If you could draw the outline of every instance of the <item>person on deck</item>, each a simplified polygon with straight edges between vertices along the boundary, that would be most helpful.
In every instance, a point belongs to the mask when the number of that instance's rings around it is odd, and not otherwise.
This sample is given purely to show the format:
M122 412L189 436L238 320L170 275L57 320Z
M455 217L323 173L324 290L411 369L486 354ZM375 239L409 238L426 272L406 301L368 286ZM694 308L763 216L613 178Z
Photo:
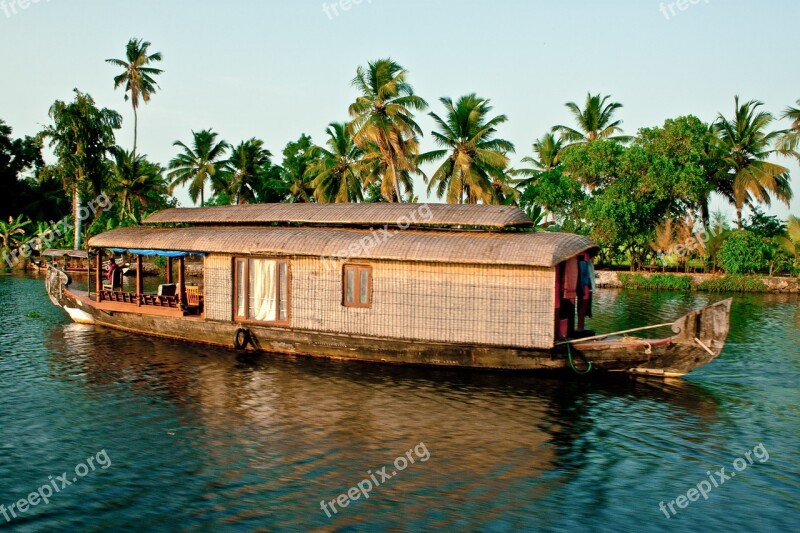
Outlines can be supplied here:
M120 268L113 257L111 257L107 276L109 283L113 283L114 281L114 274L116 270Z

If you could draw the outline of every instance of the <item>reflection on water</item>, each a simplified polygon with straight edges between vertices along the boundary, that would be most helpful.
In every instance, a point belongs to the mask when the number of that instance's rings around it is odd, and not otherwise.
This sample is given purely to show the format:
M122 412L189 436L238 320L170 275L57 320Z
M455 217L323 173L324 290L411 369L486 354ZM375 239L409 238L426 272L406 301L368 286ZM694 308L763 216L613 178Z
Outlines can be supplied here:
M761 441L770 452L770 462L752 468L705 501L680 512L681 525L694 529L734 523L748 529L785 528L793 523L800 489L796 459L799 360L796 298L759 296L736 299L731 342L719 360L679 381L557 379L507 373L485 373L349 364L273 355L250 356L68 323L43 295L40 282L28 279L0 278L0 301L9 314L8 329L0 335L0 386L4 392L0 455L0 503L14 501L102 448L113 461L108 470L91 474L14 524L21 529L153 527L172 530L204 528L243 530L327 528L336 529L556 529L588 527L621 530L660 529L672 524L657 509L660 500L672 500L703 479L707 470L726 464ZM592 328L604 331L667 321L710 299L703 295L601 291ZM413 465L330 519L320 510L320 500L333 498L422 441L430 452L430 461ZM28 309L39 309L41 318L26 318Z

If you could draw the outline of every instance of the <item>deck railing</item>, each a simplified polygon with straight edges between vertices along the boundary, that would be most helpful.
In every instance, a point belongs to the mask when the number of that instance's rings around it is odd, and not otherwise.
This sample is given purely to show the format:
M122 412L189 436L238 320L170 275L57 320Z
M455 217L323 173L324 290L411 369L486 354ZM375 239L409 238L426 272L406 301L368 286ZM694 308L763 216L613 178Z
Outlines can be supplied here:
M101 291L101 302L110 302L130 304L139 306L143 306L173 308L181 308L189 314L202 313L203 303L203 296L198 287L186 287L186 303L181 305L180 298L176 295L162 295L149 293L139 294L132 292L105 290Z

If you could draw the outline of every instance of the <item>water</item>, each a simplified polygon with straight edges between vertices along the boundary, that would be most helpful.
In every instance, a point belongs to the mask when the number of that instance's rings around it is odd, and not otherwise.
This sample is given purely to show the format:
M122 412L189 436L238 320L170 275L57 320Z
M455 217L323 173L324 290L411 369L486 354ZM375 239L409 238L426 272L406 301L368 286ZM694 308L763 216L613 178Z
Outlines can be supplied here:
M573 530L656 531L666 529L796 530L800 496L800 406L800 310L797 296L756 295L735 297L729 342L720 358L679 381L563 379L347 364L277 356L243 357L225 350L194 346L73 324L45 298L41 279L0 276L0 304L4 318L0 341L0 503L8 506L65 472L76 481L7 524L0 514L0 526L16 531L143 529L161 531L364 530ZM690 294L602 291L590 327L604 331L667 321L716 297ZM667 519L659 508L708 478L707 471L734 471L732 462L749 450L754 463L709 493ZM319 507L385 466L396 475L329 518ZM415 463L398 472L392 462L411 449ZM751 452L760 442L770 457L762 463Z

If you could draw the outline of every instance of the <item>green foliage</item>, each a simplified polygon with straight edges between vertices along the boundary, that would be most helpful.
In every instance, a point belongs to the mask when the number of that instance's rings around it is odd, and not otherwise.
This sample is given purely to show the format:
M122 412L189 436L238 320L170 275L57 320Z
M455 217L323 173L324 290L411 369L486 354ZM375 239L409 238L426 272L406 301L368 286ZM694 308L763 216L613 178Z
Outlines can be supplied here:
M730 234L723 243L719 253L719 261L726 274L742 274L758 272L764 266L765 240L754 233L744 230L738 230Z
M112 172L108 185L108 192L112 197L112 201L120 221L135 223L140 222L144 215L163 209L168 206L169 202L167 182L163 175L164 170L160 165L152 163L143 155L136 155L117 146L113 151Z
M618 278L625 289L664 290L672 290L691 291L693 286L691 276L686 276L667 274L654 274L650 276L645 276L641 274L623 274L619 273Z
M561 151L560 160L565 174L586 186L591 190L596 190L608 185L616 179L619 173L619 165L626 148L617 142L603 139L588 143L571 145Z
M128 42L126 48L126 59L106 59L107 62L123 69L121 73L114 78L114 89L118 88L125 84L125 100L130 99L134 113L134 140L132 152L135 156L137 149L138 127L138 109L140 100L147 104L158 87L154 77L164 72L149 65L162 60L161 52L147 54L151 43L140 39L131 38Z
M709 237L706 242L705 246L706 258L713 271L721 267L719 260L719 253L725 240L731 231L727 220L725 216L721 211L717 211L712 215L708 233Z
M314 145L310 136L306 134L301 134L297 141L289 142L282 152L283 160L280 177L287 202L310 202L314 192L309 171L322 157Z
M533 231L542 231L553 224L545 222L546 216L546 212L540 205L528 205L522 209L533 223Z
M389 57L369 62L366 67L359 66L352 84L359 94L354 103L350 104L349 111L352 121L349 125L354 143L364 151L364 160L369 169L369 182L375 181L380 182L382 195L388 201L403 202L403 189L408 197L413 195L413 174L421 173L418 167L419 139L422 135L421 129L414 119L413 111L423 111L428 107L427 102L415 94L413 88L407 81L408 72Z
M265 182L270 171L273 166L271 160L272 153L264 147L264 142L256 138L252 138L232 147L230 157L222 165L221 171L212 178L212 186L216 196L218 205L257 203Z
M211 129L192 132L193 141L191 147L180 141L175 141L173 145L181 148L181 152L169 162L170 194L177 186L189 183L188 191L192 201L201 205L205 204L205 188L207 183L213 179L223 161L223 157L230 146L223 140L217 141L218 134Z
M696 284L691 276L670 274L655 274L648 276L640 274L627 274L619 273L618 278L625 289L646 290L665 290L688 291L696 290L707 292L767 292L767 287L761 279L752 276L738 275L728 275L716 278L708 279Z
M49 144L58 160L54 168L55 173L61 178L70 194L76 189L80 195L89 192L100 194L104 187L109 175L109 170L106 157L115 145L114 130L121 128L122 118L116 111L97 108L92 97L75 89L75 98L73 102L56 101L50 108L49 115L53 121L52 125L45 128L40 135L42 139L49 139Z
M321 157L309 166L306 174L314 190L314 198L320 203L357 202L363 200L363 193L366 170L363 159L363 152L353 141L346 124L333 122L329 125L326 131L328 138L326 143L327 149L322 147L312 147L313 155Z
M792 274L796 275L800 274L800 217L794 216L790 216L787 221L787 227L786 236L776 237L776 242L781 248L787 259L789 270Z
M771 238L785 235L786 229L786 225L776 216L766 215L759 207L755 206L752 209L752 213L744 226L745 229L758 236L764 238Z
M648 166L646 174L649 187L660 192L668 202L669 217L682 218L691 213L700 213L703 224L708 227L709 219L707 211L709 198L724 170L721 163L721 151L710 127L696 117L690 115L666 120L662 127L641 129L633 144L642 148L649 157Z
M754 277L735 274L733 275L727 275L723 277L706 280L697 285L697 290L708 292L766 292L767 288L762 280Z
M167 263L167 258L162 256L157 256L152 260L152 264L162 269L166 267Z
M556 222L564 231L578 232L583 228L582 217L584 204L588 197L577 180L564 174L560 167L541 172L523 191L519 199L519 205L524 208L534 205L540 205L553 214Z
M50 108L49 115L53 122L40 133L40 139L49 139L49 144L57 158L57 163L48 169L48 174L58 177L73 200L73 221L75 225L74 248L80 248L82 239L80 211L82 197L90 191L95 195L99 195L105 187L110 175L107 155L115 145L115 130L121 128L122 118L116 111L97 108L91 96L75 89L75 100L69 103L57 100Z
M492 109L488 99L483 99L474 93L460 97L455 103L449 98L440 98L447 114L441 117L435 113L429 113L438 126L433 133L434 142L442 148L420 156L420 161L436 161L443 158L444 160L428 181L428 193L434 191L438 197L445 197L448 203L469 203L502 204L508 192L501 186L509 182L508 170L509 162L508 154L514 152L514 146L511 142L496 137L497 127L507 121L506 115L489 116Z
M23 215L18 215L17 218L9 217L7 222L0 219L0 251L2 251L3 267L7 266L8 262L7 258L10 253L21 246L26 240L26 227L32 222L29 220L25 220Z
M738 96L735 96L735 115L729 119L720 114L714 125L714 129L716 133L723 151L721 160L727 173L717 190L736 207L737 215L737 228L742 229L742 211L744 206L752 206L759 202L770 206L772 196L788 205L792 197L789 169L768 160L774 155L800 157L796 150L779 150L774 147L780 144L784 131L769 129L775 117L770 113L758 109L764 104L756 99L740 104Z
M612 120L617 110L623 107L621 103L613 102L606 103L610 96L592 95L588 92L583 109L573 102L565 104L575 119L577 129L562 125L554 126L552 131L559 134L563 140L575 143L581 143L592 142L598 139L609 139L627 143L630 137L614 135L622 132L621 126L622 120Z
M22 209L36 199L37 195L35 180L22 180L25 173L44 165L41 154L41 143L32 137L12 139L12 129L0 118L0 187L4 194L0 196L0 219L6 219L10 216L16 216L22 213ZM57 189L61 192L60 183ZM30 214L26 208L25 214Z

